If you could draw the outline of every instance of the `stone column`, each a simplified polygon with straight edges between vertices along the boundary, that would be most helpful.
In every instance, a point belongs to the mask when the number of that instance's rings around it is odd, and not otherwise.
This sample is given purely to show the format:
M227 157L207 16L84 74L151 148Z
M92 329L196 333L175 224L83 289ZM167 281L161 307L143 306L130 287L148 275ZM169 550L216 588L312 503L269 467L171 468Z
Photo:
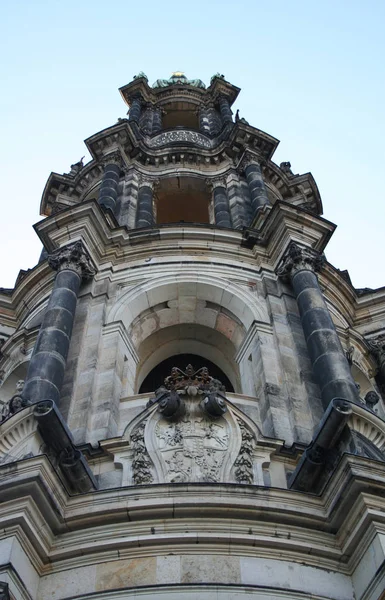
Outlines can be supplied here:
M320 289L316 272L320 270L324 262L324 258L313 250L291 242L281 264L277 270L278 276L290 281L297 300L302 326L316 381L320 387L323 405L325 410L333 398L340 398L355 402L359 401L357 390L346 358L329 312Z
M253 214L255 216L257 210L269 203L267 192L263 179L260 165L256 156L247 153L244 158L241 164L241 170L244 170L250 192Z
M229 122L232 122L232 113L229 102L228 98L226 96L220 95L218 101L219 99L219 106L223 124L225 124Z
M154 108L153 111L152 132L152 134L155 134L162 130L162 109L160 108Z
M105 157L104 162L105 168L98 200L99 204L109 209L114 213L115 213L118 195L118 189L121 172L122 159L119 153L114 153Z
M222 179L212 179L207 182L212 186L213 192L213 198L214 210L215 224L219 226L224 227L231 228L232 226L228 199L225 181Z
M199 129L201 133L210 135L211 133L210 123L208 110L204 107L200 107L199 114Z
M248 224L248 215L246 215L246 207L245 209L246 200L243 196L238 174L233 172L226 178L227 188L227 196L228 194L230 212L232 224L235 229L241 229Z
M138 190L138 195L136 219L136 228L145 227L152 227L155 223L153 201L153 191L155 183L154 181L144 180L140 180Z
M129 112L129 121L135 121L133 122L139 123L142 107L142 101L140 96L135 96L132 100Z
M141 116L139 126L140 124L140 130L146 135L151 135L152 131L154 110L152 106L151 105L147 105L144 111Z
M75 313L78 292L82 278L90 278L95 272L81 241L77 241L55 251L48 258L49 264L53 269L58 271L53 288L32 355L22 394L23 399L30 405L44 400L52 400L58 405L60 397L60 390L63 380Z

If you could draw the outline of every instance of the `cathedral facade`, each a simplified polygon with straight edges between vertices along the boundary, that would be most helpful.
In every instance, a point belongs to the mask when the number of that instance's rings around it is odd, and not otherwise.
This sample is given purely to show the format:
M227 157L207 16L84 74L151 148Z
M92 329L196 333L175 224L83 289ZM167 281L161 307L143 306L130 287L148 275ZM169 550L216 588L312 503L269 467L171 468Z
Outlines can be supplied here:
M50 174L42 195L41 213L45 218L34 226L44 248L38 265L19 274L14 289L0 288L0 600L174 600L308 600L382 600L385 596L385 289L354 289L348 273L329 264L324 253L336 226L322 216L322 202L312 174L294 174L289 161L278 165L272 160L279 140L249 124L232 109L240 90L217 73L208 85L179 73L151 85L143 72L119 90L129 110L127 117L85 140L92 160L73 164L68 174Z

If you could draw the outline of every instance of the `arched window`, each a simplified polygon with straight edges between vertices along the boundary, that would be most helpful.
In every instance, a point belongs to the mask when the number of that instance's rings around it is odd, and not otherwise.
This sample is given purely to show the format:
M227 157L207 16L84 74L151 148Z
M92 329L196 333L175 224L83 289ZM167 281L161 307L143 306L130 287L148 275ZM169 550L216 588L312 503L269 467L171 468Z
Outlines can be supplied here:
M177 367L183 371L185 371L187 365L190 364L193 366L195 371L203 367L207 367L211 377L219 380L225 387L227 392L234 392L234 388L228 378L222 370L212 362L204 358L194 354L178 354L170 357L164 360L153 369L144 380L140 388L139 393L146 393L153 392L161 386L164 382L165 377L169 375L173 367Z

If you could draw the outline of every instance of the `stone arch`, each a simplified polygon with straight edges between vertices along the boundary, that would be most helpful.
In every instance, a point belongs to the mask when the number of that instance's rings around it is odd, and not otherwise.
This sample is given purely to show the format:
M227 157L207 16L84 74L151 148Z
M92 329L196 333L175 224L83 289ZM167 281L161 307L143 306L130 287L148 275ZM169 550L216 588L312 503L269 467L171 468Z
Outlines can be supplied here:
M375 391L369 379L365 373L354 363L351 368L353 378L360 387L359 393L360 397L364 397L369 391Z
M142 383L151 370L166 359L177 354L194 354L213 362L227 376L236 392L241 392L239 372L234 360L235 348L233 342L217 331L198 324L183 324L169 327L159 330L146 338L138 347L139 362L136 381L136 390L138 391Z
M256 322L270 322L265 308L254 294L229 281L213 276L183 273L176 275L164 275L140 284L123 293L110 310L107 316L107 324L120 322L126 330L139 359L138 363L135 367L135 392L139 389L144 377L158 364L166 358L179 353L194 353L214 362L227 375L237 393L242 391L238 364L235 357L252 324ZM132 393L127 382L127 394Z
M174 300L181 296L188 297L194 297L199 300L216 304L224 308L241 322L246 332L254 321L265 323L270 323L266 308L254 294L234 283L212 275L199 274L187 272L175 275L165 275L150 279L123 292L120 297L111 308L106 319L106 324L118 321L122 321L127 328L142 312L160 304Z

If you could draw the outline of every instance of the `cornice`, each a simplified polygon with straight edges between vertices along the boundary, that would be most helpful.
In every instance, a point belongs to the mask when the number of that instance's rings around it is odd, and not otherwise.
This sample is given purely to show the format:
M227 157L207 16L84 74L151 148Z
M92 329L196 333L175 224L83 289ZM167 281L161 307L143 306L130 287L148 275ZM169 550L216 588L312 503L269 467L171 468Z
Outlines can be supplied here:
M162 176L162 171L177 165L181 168L204 170L211 171L213 167L222 169L239 165L246 152L253 152L260 163L267 183L276 188L278 196L289 202L293 202L318 214L322 214L322 205L318 189L311 174L291 175L272 162L271 158L279 141L262 131L240 122L225 126L220 134L214 138L193 130L172 129L163 131L151 136L143 136L135 124L125 119L93 135L84 141L93 159L75 175L52 173L48 179L43 193L40 208L41 214L50 215L57 205L60 210L83 200L90 191L101 179L104 169L103 164L108 154L119 152L122 168L128 169L134 163L140 168L150 168L159 171L158 175Z
M224 79L216 77L208 88L204 89L195 87L191 85L176 84L161 88L154 88L149 86L146 78L139 77L118 89L125 103L130 106L133 99L138 96L142 97L144 101L154 104L163 104L175 100L186 100L198 104L217 101L219 95L225 95L228 99L231 106L234 103L241 89L233 85Z
M102 560L116 560L117 551L131 557L148 556L156 552L200 552L215 547L216 554L228 554L230 544L233 552L246 556L273 557L278 551L281 560L301 561L306 564L350 574L368 547L378 529L385 531L384 464L352 455L344 455L321 497L282 489L232 484L167 484L141 485L139 495L137 486L115 489L98 491L70 497L46 457L42 455L17 462L17 469L10 469L10 465L0 466L2 501L1 510L4 535L15 534L40 575L54 571L93 564ZM359 506L361 512L358 521L354 517ZM349 527L353 517L357 527ZM158 532L159 520L163 525ZM95 546L95 534L99 543Z
M320 253L323 252L336 226L322 217L313 214L307 211L283 201L277 201L272 208L267 208L265 212L259 211L263 220L258 229L260 243L266 246L269 259L269 268L275 270L279 262L290 242L296 242L302 246L306 246Z

